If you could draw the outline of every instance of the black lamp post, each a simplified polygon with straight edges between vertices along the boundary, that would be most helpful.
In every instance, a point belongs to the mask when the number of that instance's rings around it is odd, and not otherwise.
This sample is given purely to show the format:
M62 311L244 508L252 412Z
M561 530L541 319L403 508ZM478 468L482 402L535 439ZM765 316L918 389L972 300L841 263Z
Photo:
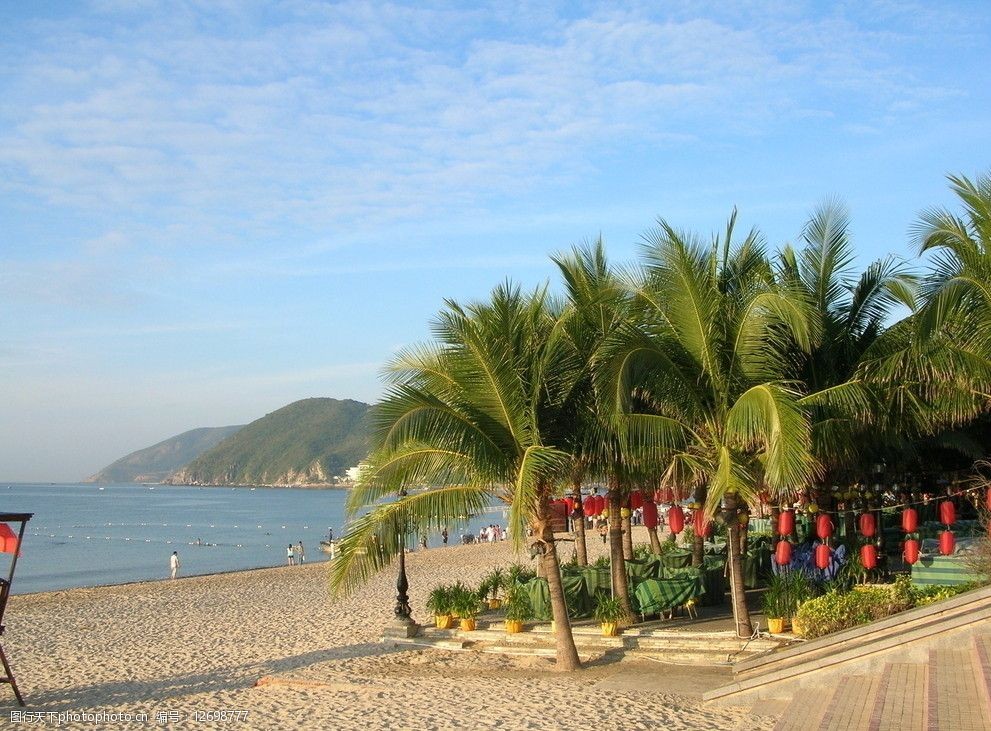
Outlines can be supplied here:
M411 618L412 610L410 606L408 592L409 585L405 568L405 556L406 524L401 525L397 517L396 528L399 544L399 572L396 585L397 589L396 604L394 611L396 622L396 633L410 638L417 634L419 627ZM406 489L401 489L398 496L400 500L407 495Z

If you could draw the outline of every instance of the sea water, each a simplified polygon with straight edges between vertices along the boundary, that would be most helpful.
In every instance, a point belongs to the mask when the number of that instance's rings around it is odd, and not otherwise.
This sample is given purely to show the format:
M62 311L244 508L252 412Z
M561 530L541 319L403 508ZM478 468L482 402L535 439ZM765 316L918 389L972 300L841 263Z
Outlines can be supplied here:
M328 558L319 548L332 529L335 540L343 534L347 490L197 487L186 486L65 484L55 485L0 483L0 512L35 514L27 526L12 588L13 594L168 578L171 552L177 551L181 562L180 576L194 575L283 565L287 564L287 546L303 542L307 562L324 561ZM457 542L462 531L476 531L482 524L506 522L499 510L473 518L467 525L451 526L449 541ZM6 577L11 554L0 554L0 575ZM431 547L440 544L438 536L429 537Z

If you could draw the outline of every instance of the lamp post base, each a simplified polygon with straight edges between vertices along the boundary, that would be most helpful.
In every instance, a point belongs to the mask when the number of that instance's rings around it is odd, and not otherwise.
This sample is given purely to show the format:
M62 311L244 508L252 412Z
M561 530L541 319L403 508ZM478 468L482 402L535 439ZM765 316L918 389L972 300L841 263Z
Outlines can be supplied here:
M419 635L421 626L410 618L397 617L394 621L389 623L384 629L382 634L384 639L407 639L415 637Z

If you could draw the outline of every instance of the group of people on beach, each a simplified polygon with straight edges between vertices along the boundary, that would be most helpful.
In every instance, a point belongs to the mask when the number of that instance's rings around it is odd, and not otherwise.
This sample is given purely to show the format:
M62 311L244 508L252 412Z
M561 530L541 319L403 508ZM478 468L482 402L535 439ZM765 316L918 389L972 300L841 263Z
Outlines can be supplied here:
M287 547L287 565L302 565L305 561L305 553L302 541L300 540L296 545L290 544Z

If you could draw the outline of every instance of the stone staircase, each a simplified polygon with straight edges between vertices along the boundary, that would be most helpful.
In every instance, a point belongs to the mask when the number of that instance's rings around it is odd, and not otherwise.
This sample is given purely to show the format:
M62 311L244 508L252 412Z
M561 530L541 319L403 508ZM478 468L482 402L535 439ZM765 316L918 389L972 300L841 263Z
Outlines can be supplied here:
M777 730L847 729L851 730L916 729L956 731L991 730L991 587L985 587L929 606L916 608L864 626L850 629L734 664L734 682L704 693L704 701L718 705L751 706L755 709L791 702L782 713Z
M812 731L816 729L835 731L988 731L991 727L991 634L977 634L972 637L969 647L958 649L930 649L927 661L910 663L886 662L880 673L845 675L816 692L803 692L795 695L773 731Z
M732 631L695 631L663 629L660 621L628 628L616 637L603 637L598 623L576 623L571 627L579 654L584 660L613 652L628 657L650 658L676 664L728 665L740 659L753 658L782 647L783 641L769 639L739 640ZM476 631L442 630L425 626L418 636L406 639L384 638L396 644L422 646L451 650L469 650L486 653L554 657L555 641L548 624L529 624L524 632L509 635L504 631L502 622L487 622L479 620Z

